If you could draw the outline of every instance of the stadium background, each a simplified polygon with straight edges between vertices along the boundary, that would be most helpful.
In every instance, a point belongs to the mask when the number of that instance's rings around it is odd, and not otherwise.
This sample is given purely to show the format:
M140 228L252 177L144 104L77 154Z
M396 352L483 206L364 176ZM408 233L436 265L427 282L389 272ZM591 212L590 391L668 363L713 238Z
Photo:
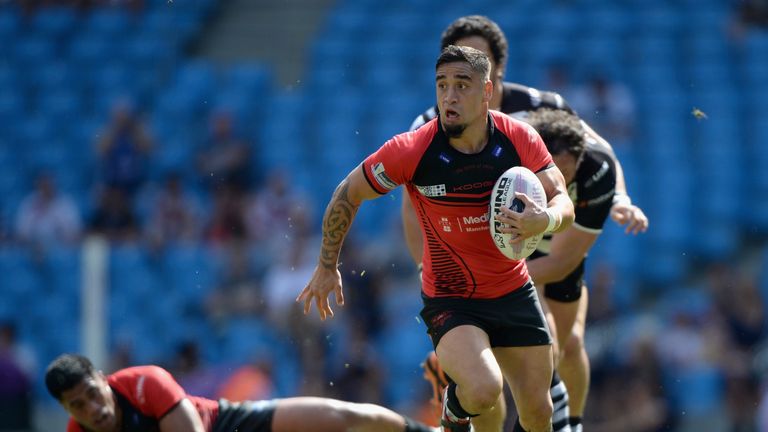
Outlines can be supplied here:
M170 0L96 2L17 2L0 1L0 319L16 327L16 345L7 350L29 374L36 430L62 430L63 414L45 392L41 378L46 364L60 352L98 349L110 354L99 364L106 371L132 364L155 362L172 369L191 392L262 397L314 394L381 403L419 417L430 394L418 366L430 346L419 318L418 280L400 237L399 192L365 205L352 229L343 265L348 303L329 324L301 317L293 301L311 272L323 206L344 174L391 135L405 130L416 115L433 103L433 68L441 31L457 16L482 13L498 22L511 42L507 80L550 89L557 70L569 78L559 90L568 98L597 74L628 90L635 111L613 139L633 198L649 215L652 227L645 236L626 236L610 221L589 258L592 309L586 341L593 365L593 387L587 411L587 430L764 431L765 373L768 369L764 310L768 296L768 68L768 31L741 2L720 0L543 0L442 2L435 0L246 1ZM71 197L82 227L74 239L19 231L22 208L40 173L50 174L61 195ZM83 238L95 233L108 238L105 346L93 348L82 339ZM135 183L112 185L114 164L95 150L116 106L127 106L141 119L154 146L146 155L134 158ZM236 181L206 172L202 161L211 149L212 116L232 116L236 134L248 148L248 178ZM160 221L169 176L179 178L191 224L182 234ZM599 111L583 114L598 130L614 121ZM113 225L96 222L105 202ZM4 400L19 400L5 384Z

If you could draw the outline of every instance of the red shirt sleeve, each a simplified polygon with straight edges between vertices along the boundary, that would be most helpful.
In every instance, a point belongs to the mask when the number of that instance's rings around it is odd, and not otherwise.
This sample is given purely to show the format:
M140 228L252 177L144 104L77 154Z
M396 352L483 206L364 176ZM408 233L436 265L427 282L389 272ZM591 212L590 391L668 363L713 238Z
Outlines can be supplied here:
M532 172L537 173L553 164L552 158L538 132L530 125L500 112L492 111L492 115L494 119L495 126L510 138L521 160L521 165L531 170Z
M185 391L166 370L156 366L139 366L120 370L108 377L109 384L130 401L132 405L145 415L160 419L187 396Z
M385 194L402 184L410 182L421 156L435 134L437 121L432 120L417 130L397 135L389 140L376 151L365 159L362 167L366 180L375 191L381 194Z
M67 428L66 431L69 432L83 432L83 431L80 425L72 418L70 418L68 422Z

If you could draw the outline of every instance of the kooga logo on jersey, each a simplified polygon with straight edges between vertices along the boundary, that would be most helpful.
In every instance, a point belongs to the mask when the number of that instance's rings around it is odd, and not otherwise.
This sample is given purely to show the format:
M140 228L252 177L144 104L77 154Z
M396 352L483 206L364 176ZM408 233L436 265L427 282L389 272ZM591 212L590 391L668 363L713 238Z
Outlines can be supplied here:
M475 182L457 186L453 186L452 189L454 192L459 191L470 191L476 189L487 189L492 187L494 183L493 181L483 181L481 182Z

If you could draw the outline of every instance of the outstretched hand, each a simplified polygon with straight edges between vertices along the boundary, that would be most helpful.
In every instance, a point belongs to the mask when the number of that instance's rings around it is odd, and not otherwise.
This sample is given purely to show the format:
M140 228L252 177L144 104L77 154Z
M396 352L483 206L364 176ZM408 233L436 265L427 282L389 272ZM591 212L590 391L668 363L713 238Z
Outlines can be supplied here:
M631 233L635 235L641 232L643 233L647 231L649 224L648 218L640 208L632 204L616 203L611 207L611 218L618 224L623 226L626 225L625 234Z
M546 230L548 223L548 218L545 212L546 209L533 201L525 194L520 192L515 192L515 197L525 205L522 213L502 206L499 213L495 216L498 222L503 224L498 230L503 233L511 234L512 239L509 242L513 244L521 242L525 239L541 233Z
M337 268L327 269L321 266L317 266L309 282L296 299L296 302L304 302L304 315L309 314L313 299L320 317L322 321L329 317L333 318L334 314L330 306L329 296L332 291L334 293L337 305L344 306L344 300L342 287L341 275Z

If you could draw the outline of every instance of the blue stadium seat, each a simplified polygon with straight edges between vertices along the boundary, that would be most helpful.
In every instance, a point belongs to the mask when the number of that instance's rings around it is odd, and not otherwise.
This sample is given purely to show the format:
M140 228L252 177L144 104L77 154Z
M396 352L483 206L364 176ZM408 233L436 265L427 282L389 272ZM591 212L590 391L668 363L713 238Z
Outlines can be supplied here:
M129 63L135 67L156 71L161 68L171 65L174 59L174 46L172 41L158 39L156 35L148 34L137 34L125 41L125 58Z
M659 2L655 3L651 2L644 2L642 6L637 9L640 9L632 12L637 15L637 23L638 21L637 31L645 35L651 35L664 37L678 35L681 31L684 18L679 11L670 7L666 4Z
M81 94L66 87L61 87L51 91L41 93L37 102L37 108L41 115L46 116L59 132L67 129L78 120L81 114L84 110L83 100Z
M194 245L178 244L171 246L165 250L162 265L162 274L169 288L183 296L187 302L200 303L215 286L217 269L213 254L204 248Z
M68 89L79 90L82 84L79 73L72 68L66 61L56 61L47 63L46 67L35 70L27 71L29 75L25 78L40 91L45 92Z
M226 88L231 89L238 89L250 95L256 95L263 96L264 93L268 92L272 83L272 69L268 64L260 63L239 63L226 68L223 72L223 83Z
M32 29L36 33L53 40L65 38L74 31L78 23L78 17L74 8L62 7L48 7L37 10L31 18Z
M609 4L605 4L600 7L591 8L587 9L582 12L583 18L582 22L584 28L588 33L596 36L601 35L605 38L611 35L619 36L628 34L632 32L637 23L636 16L625 9L615 5Z
M0 93L0 139L8 139L13 136L11 125L17 125L21 123L26 110L24 96L16 90L14 86L2 86L5 90Z
M131 13L123 8L95 8L85 18L85 31L95 37L110 39L129 34L132 29L134 18Z
M18 12L7 8L2 8L0 11L0 40L10 41L16 39L17 35L20 31L21 17ZM11 48L12 44L0 44L0 54L5 54L10 51L5 51Z
M54 41L41 36L26 36L17 41L13 45L13 53L18 67L28 70L48 64L53 60L57 59L57 50Z
M97 36L86 33L81 33L72 39L69 44L69 58L79 70L86 71L93 70L114 58L119 58L120 54L119 47L120 43L112 40L108 40Z
M270 353L282 345L280 340L274 337L274 330L264 321L258 318L234 318L229 321L226 326L226 330L222 344L222 349L225 358L243 362L250 362L262 359L269 358Z

